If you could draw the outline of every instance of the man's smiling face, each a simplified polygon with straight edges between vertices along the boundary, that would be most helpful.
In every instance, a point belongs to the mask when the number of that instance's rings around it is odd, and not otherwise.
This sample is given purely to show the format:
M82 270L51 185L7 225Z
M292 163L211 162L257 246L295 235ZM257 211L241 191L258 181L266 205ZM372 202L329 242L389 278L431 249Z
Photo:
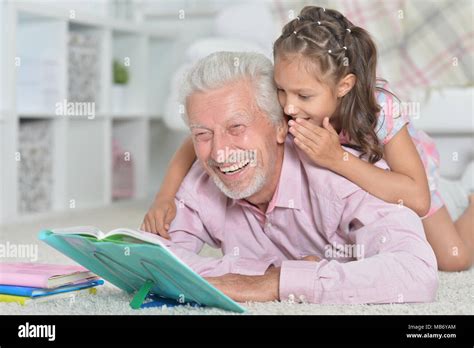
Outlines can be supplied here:
M270 118L257 107L254 96L254 89L248 80L239 80L221 88L209 91L193 93L187 100L187 112L196 154L204 168L224 194L231 198L238 199L248 198L260 191L274 172L278 149L277 136L277 127L272 124Z

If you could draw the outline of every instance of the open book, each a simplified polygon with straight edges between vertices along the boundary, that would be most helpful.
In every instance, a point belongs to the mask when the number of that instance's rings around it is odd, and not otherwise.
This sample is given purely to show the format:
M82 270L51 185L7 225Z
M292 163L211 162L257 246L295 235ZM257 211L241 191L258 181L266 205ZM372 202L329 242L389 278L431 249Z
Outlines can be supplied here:
M156 244L166 249L166 246L162 242L160 237L155 234L148 232L135 230L127 228L118 228L108 232L104 232L93 226L79 226L75 227L72 227L48 230L54 233L62 235L81 235L93 237L99 240L119 241L123 242L146 243Z
M105 233L92 226L81 226L62 229L44 230L40 232L39 238L94 273L120 288L130 293L140 293L146 285L150 287L148 292L183 303L189 303L220 308L241 313L246 310L209 283L176 256L165 245L160 237L151 233L124 228L116 229Z

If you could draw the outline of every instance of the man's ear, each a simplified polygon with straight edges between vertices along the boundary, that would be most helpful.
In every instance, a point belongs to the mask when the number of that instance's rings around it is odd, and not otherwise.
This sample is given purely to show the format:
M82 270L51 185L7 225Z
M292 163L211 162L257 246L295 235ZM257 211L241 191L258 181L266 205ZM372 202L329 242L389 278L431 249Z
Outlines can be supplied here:
M354 86L357 80L356 76L353 74L347 74L345 77L340 80L337 86L337 96L338 98L342 97L348 93Z
M285 119L281 120L277 127L277 143L279 144L283 144L285 141L288 131L288 125Z

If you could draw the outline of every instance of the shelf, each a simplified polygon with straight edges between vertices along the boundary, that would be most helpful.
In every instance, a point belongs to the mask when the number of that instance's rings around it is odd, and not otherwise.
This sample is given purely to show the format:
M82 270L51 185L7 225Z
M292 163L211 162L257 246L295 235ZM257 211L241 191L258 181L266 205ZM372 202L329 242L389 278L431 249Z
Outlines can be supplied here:
M99 120L108 119L110 118L108 114L100 112L98 113L97 113L93 116L86 116L88 115L82 116L84 115L76 116L69 116L68 118L69 120L74 122L76 120Z
M10 122L16 119L16 115L14 111L10 110L0 110L0 123L5 123Z
M149 93L148 98L148 112L152 115L162 115L165 111L166 98L167 98L169 90L169 82L172 77L173 72L169 69L165 70L160 68L160 66L171 66L176 58L172 56L171 41L150 37L149 40L149 57L150 67L147 80ZM155 58L159 56L159 60Z
M49 115L47 112L41 113L43 112L25 112L17 116L21 119L54 119L59 117L61 117L54 114L49 113Z
M147 74L146 67L148 66L147 47L147 41L146 37L114 30L112 33L112 59L116 61L128 70L129 79L127 84L123 85L118 85L111 82L110 107L112 114L137 114L146 113L147 79ZM112 60L109 67L112 69Z
M18 211L20 214L31 213L37 213L51 210L53 205L53 159L52 146L54 137L52 123L50 120L24 120L19 123L18 151L21 156L18 162Z
M77 209L86 209L110 204L114 199L141 199L156 191L161 173L153 174L154 186L150 186L150 158L164 167L181 141L168 131L160 120L171 74L163 65L173 63L170 49L175 32L170 34L148 24L138 24L102 17L77 8L74 19L70 17L70 3L57 7L52 2L0 1L0 99L0 224ZM113 154L121 156L128 152L133 166L129 194L117 195L114 186L117 182ZM130 79L120 99L124 105L115 109L112 62L114 58L123 64L128 63ZM159 146L150 151L150 146L155 146L156 139L151 143L150 130L160 133ZM71 51L70 36L75 36L75 54ZM24 156L24 162L15 161L16 154ZM25 137L25 133L36 132L41 135ZM17 57L19 64L13 68L7 62L15 62ZM114 140L121 148L114 152ZM85 105L92 109L81 109Z
M131 23L128 21L97 15L97 9L94 5L94 11L87 11L79 9L75 10L74 18L71 18L70 6L63 8L56 6L46 6L44 3L42 6L38 6L37 1L30 3L23 1L14 3L16 9L25 16L36 17L42 17L50 19L56 19L73 23L101 28L113 29L125 33L143 34L158 37L171 39L176 36L172 30L168 32L164 32L164 30L156 30L150 25L139 23Z
M17 194L16 193L16 175L17 163L13 161L16 159L11 155L16 145L16 124L12 127L7 127L5 120L0 123L0 162L2 166L2 170L0 170L0 221L4 221L15 215L17 210L16 203ZM9 200L1 199L4 197L9 197Z
M7 107L6 102L4 95L4 85L6 85L5 77L6 67L5 55L6 47L6 38L4 35L0 35L0 76L3 76L0 80L0 120L2 119L4 111ZM0 2L0 32L6 32L7 27L6 20L6 16L5 12L6 6L3 2Z
M108 87L103 84L103 76L105 67L103 63L105 50L104 43L105 31L99 28L92 26L74 23L68 23L68 41L67 48L68 52L67 73L68 78L67 101L70 103L86 103L88 109L93 111L94 115L104 109L103 105L105 101L104 94L101 92Z
M161 121L163 118L163 114L153 114L149 115L149 117L150 121L154 122Z
M97 119L89 120L77 120L73 122L67 122L65 129L67 136L65 140L66 145L64 154L65 166L64 176L66 180L64 184L64 192L61 204L63 210L71 208L78 209L105 204L109 201L107 187L108 185L107 166L110 162L109 155L109 137L103 136L108 134L110 121L106 119Z
M52 18L89 25L95 25L102 28L107 21L113 22L107 18L107 9L94 4L93 8L86 9L83 5L88 3L77 1L73 3L62 1L47 1L49 4L44 3L40 4L38 0L28 1L23 0L15 3L16 9L23 14L35 17L39 17ZM106 6L106 2L102 5ZM102 16L97 14L102 13Z
M17 23L17 50L16 54L18 58L17 77L17 89L16 104L19 113L43 113L54 114L57 101L65 100L66 74L66 64L65 60L66 54L66 23L59 20L37 17L25 16L20 14Z
M136 112L132 113L113 113L112 115L112 119L121 120L126 120L143 119L148 118L148 115L144 112Z
M112 172L111 191L113 199L130 198L142 198L146 196L146 186L148 178L148 138L149 126L146 119L141 119L137 120L114 120L112 123Z

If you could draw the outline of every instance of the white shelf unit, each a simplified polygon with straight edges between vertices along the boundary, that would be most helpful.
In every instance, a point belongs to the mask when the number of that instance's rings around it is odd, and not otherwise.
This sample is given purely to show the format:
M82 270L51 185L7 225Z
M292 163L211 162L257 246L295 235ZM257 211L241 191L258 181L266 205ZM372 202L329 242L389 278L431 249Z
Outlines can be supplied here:
M9 1L0 3L1 28L0 39L0 184L0 224L54 212L102 206L111 203L113 199L112 140L116 139L125 153L131 157L133 164L133 196L129 199L140 199L149 195L150 148L151 144L149 133L150 125L164 127L160 119L163 112L163 102L166 91L168 72L163 72L160 66L167 58L167 46L172 43L173 35L165 34L143 24L135 24L76 11L72 19L68 9ZM21 145L19 137L21 125L33 120L49 122L52 135L52 169L51 206L43 211L23 212L19 210L20 188L19 178L20 168L18 157ZM95 115L60 114L57 109L58 103L69 101L68 88L69 69L68 42L70 32L90 35L97 39L97 92L95 96ZM114 105L112 62L114 58L122 62L128 61L130 79L123 93L124 107L117 110ZM155 158L160 155L154 150Z
M150 37L149 39L148 52L148 64L149 68L147 78L148 79L147 84L153 93L147 93L148 98L147 102L151 117L155 119L159 118L165 105L167 94L169 90L169 82L174 72L170 69L162 69L160 65L170 66L174 64L173 59L175 59L172 54L168 53L172 44L172 41L166 39ZM159 56L159 60L155 59Z
M148 65L147 49L148 37L135 33L126 32L119 30L112 31L112 51L113 59L128 69L130 77L128 83L123 87L119 85L123 90L123 94L117 96L123 107L117 108L115 104L116 100L111 99L111 109L113 116L124 117L143 116L147 114L146 91L146 76ZM115 90L116 86L114 84L111 91Z
M67 98L66 91L66 74L67 64L66 59L67 55L65 43L67 39L67 24L64 20L44 17L33 16L28 13L19 12L17 17L16 46L16 60L18 65L16 77L16 110L19 115L26 114L55 115L55 103Z

